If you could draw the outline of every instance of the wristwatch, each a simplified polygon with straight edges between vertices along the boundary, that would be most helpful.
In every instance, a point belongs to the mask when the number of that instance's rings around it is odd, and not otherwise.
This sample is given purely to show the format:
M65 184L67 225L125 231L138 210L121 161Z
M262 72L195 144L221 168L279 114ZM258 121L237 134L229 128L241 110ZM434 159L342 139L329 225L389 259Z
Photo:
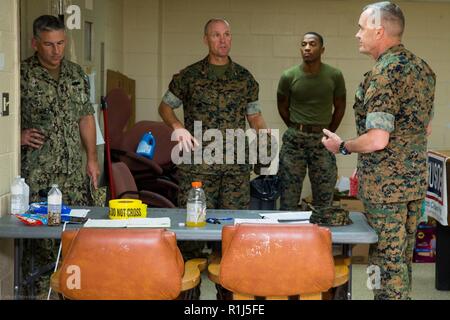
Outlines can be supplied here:
M345 146L345 141L342 141L339 147L339 152L343 155L350 155L351 153Z

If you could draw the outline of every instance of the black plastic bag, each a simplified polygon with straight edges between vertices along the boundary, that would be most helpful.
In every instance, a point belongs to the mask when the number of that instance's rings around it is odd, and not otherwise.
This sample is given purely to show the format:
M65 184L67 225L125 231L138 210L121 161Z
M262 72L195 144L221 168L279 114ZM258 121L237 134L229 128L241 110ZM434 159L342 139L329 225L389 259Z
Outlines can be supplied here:
M252 198L256 198L260 200L269 201L273 201L278 199L280 195L280 181L278 176L274 175L266 176L263 175L256 178L250 182L250 193Z

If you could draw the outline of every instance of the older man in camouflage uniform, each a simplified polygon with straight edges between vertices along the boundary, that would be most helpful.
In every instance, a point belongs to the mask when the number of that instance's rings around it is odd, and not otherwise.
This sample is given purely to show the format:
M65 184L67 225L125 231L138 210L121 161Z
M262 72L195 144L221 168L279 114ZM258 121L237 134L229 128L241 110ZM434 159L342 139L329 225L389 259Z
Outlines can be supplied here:
M194 131L194 122L201 122L203 135L207 129L215 129L221 132L225 142L226 130L230 129L246 131L246 118L251 127L257 130L266 128L258 103L258 84L248 70L231 60L229 56L232 38L229 23L222 19L212 19L205 25L204 36L204 43L209 47L209 55L202 60L186 68L174 76L164 97L159 108L160 115L167 124L173 128L185 152L193 150L200 143L193 137ZM200 164L179 164L180 174L180 184L179 207L185 207L189 190L193 181L202 181L206 195L208 208L235 209L245 209L249 206L250 198L249 186L250 168L247 158L246 164L237 164L237 151L240 146L234 147L234 164L227 164L226 158L227 146L224 142L222 164L208 164L204 161ZM180 106L184 107L184 126L175 115L174 110ZM248 156L248 148L246 143L245 149Z
M34 21L32 45L36 54L21 63L21 115L22 175L30 186L30 201L41 201L41 196L45 196L52 184L58 184L63 196L63 202L68 205L93 205L89 178L93 188L97 188L99 169L97 158L94 112L90 99L88 78L80 66L64 59L64 53L66 38L64 23L54 16L41 16ZM56 259L53 241L43 241L38 243L38 263ZM80 149L83 142L87 155L87 176L82 167L82 153ZM48 288L39 288L41 292Z
M345 113L346 101L346 91L344 78L340 70L322 62L321 57L325 50L323 37L315 32L308 32L303 37L300 50L302 55L303 63L290 68L283 72L279 82L277 98L279 112L285 124L289 127L283 137L283 145L280 156L279 176L281 181L281 210L297 210L301 195L304 179L308 170L313 196L313 204L316 208L331 206L337 177L336 157L327 151L321 143L322 129L327 128L333 132L337 130Z
M359 138L343 141L336 135L326 130L323 142L331 152L346 154L353 152L359 153L358 164L358 175L360 182L360 196L364 202L369 223L378 234L379 241L370 248L369 264L374 272L374 299L410 299L412 277L411 273L412 257L416 231L422 203L426 195L427 183L427 137L431 132L431 125L435 86L435 75L427 63L406 49L401 43L405 23L403 13L399 7L389 2L381 2L366 6L359 20L360 29L356 36L360 44L360 52L371 55L376 61L374 67L367 73L356 93L354 109Z

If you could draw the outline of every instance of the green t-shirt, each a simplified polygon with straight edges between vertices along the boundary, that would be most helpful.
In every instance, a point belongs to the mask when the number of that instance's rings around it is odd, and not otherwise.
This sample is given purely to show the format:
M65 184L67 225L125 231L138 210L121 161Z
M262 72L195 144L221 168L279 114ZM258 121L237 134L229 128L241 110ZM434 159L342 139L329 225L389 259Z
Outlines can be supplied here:
M283 72L278 87L278 94L289 98L290 122L295 123L326 126L331 123L334 97L343 97L346 93L345 82L341 71L329 65L322 63L320 72L316 75L305 74L303 70L303 65L297 65Z
M217 78L221 78L225 73L228 68L229 68L230 64L223 65L219 65L209 64L210 67L214 74Z

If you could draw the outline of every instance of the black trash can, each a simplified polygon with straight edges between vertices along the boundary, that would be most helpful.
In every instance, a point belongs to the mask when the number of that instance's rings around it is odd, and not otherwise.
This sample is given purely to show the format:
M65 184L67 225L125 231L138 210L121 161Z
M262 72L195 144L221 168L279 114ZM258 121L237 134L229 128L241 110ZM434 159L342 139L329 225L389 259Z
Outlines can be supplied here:
M250 193L251 197L250 208L252 210L276 210L276 202L280 195L280 182L278 176L275 175L271 176L265 176L263 175L256 178L250 182Z

